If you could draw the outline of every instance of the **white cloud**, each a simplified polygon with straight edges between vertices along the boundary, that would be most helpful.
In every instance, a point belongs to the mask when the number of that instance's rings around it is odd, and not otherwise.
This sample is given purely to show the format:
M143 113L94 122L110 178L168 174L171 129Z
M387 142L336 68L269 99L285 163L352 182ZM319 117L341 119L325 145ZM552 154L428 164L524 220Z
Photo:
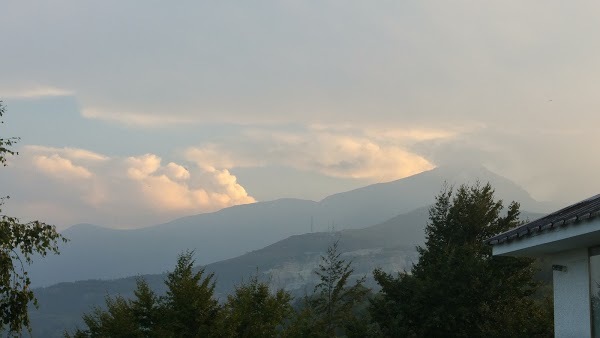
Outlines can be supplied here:
M193 166L189 167L173 162L162 165L162 159L154 154L148 154L123 158L106 156L82 149L45 147L41 146L24 146L20 151L20 156L12 159L9 168L10 180L5 184L17 186L21 192L11 199L11 203L20 202L15 208L25 210L27 205L37 205L39 210L58 211L42 217L63 227L71 224L63 222L98 222L104 225L134 227L151 225L189 214L215 211L228 206L256 202L227 169L206 168ZM19 196L25 197L19 201Z
M49 86L45 86L33 85L35 86L23 87L19 88L7 87L0 88L0 98L9 99L34 99L46 97L69 96L74 95L73 91L68 90L56 87Z
M194 142L199 146L186 153L200 168L190 168L188 178L182 170L162 164L152 176L160 173L176 183L191 181L213 169L282 165L337 177L364 177L374 181L397 177L443 162L482 159L508 176L537 189L541 198L560 198L569 191L570 196L595 189L597 160L584 151L600 141L594 127L600 123L598 85L600 75L598 2L588 1L566 6L562 0L502 1L400 1L376 2L355 1L310 3L266 1L262 7L245 2L199 1L173 6L167 2L148 3L141 12L137 3L110 0L91 3L73 2L67 6L45 5L33 12L25 0L8 3L0 14L0 39L3 43L0 99L72 95L91 126L101 121L146 128L193 126L264 126L235 138L217 128L200 137L188 134L178 139L180 129L173 129L168 149L187 147ZM97 171L116 174L103 166L118 163L127 174L128 167L114 159L90 163L60 152L59 157L100 177ZM567 128L582 130L588 126L584 135L540 137L544 130L563 131ZM156 139L130 153L158 152L166 141ZM46 165L69 166L45 151ZM49 144L77 144L78 140L67 142L48 136ZM313 125L307 130L289 131L288 125ZM104 145L107 149L128 141L127 136ZM197 199L210 201L208 192L197 192ZM520 126L518 135L501 134ZM56 101L47 111L62 109ZM71 129L79 127L69 119ZM118 182L131 178L115 177Z
M152 153L137 157L129 157L126 162L128 167L128 176L137 183L137 188L141 192L140 197L146 200L150 205L171 211L184 212L199 209L207 211L212 211L233 205L251 203L255 201L227 170L223 170L199 168L196 179L192 181L188 170L178 164L171 162L165 166L161 166L161 159Z
M42 155L34 156L33 163L41 172L64 180L79 179L87 179L93 176L90 171L82 166L74 165L72 161L62 157L57 154L49 156Z
M66 147L62 148L51 147L38 145L25 145L23 148L25 153L50 154L58 154L58 155L77 160L92 161L105 161L109 159L109 157L98 153L83 149L77 148Z
M218 163L223 168L267 166L286 166L296 169L315 172L333 177L345 178L368 179L374 181L388 181L412 175L435 167L428 160L409 150L410 145L423 140L443 139L453 137L455 132L440 130L398 130L388 129L380 131L372 129L366 132L355 128L341 128L334 126L319 125L297 131L279 131L267 128L254 128L243 133L234 143L212 144L189 148L186 152L187 159L202 166L206 163Z
M130 126L150 128L156 128L175 125L183 125L196 124L201 123L199 119L191 117L171 115L172 114L158 115L152 115L140 113L124 112L110 112L103 110L94 108L84 107L82 114L86 118L118 123Z
M262 164L266 164L263 159L255 157L252 153L255 151L262 151L263 149L246 148L244 145L249 145L242 142L237 145L244 149L248 152L242 151L232 153L229 147L232 144L225 144L209 143L199 147L190 147L185 152L185 156L189 161L193 161L198 166L208 171L212 171L215 167L229 169L236 167L250 167L259 166Z
M130 157L127 159L128 173L129 177L135 180L139 180L144 178L155 172L160 168L161 160L158 156L151 154L147 154L137 157Z
M190 174L188 170L184 167L175 163L171 162L166 166L166 171L168 176L174 179L181 180L187 180L190 178Z
M70 4L69 9L48 7L36 12L18 2L10 4L0 22L0 39L5 42L0 93L20 96L59 95L73 92L62 88L72 88L87 117L134 125L158 127L162 125L214 122L259 123L273 122L328 123L347 121L360 126L426 122L438 126L451 121L489 120L500 121L507 115L521 117L518 107L532 114L543 114L547 96L560 97L571 110L595 110L595 85L600 69L596 56L600 48L594 36L600 25L594 16L600 6L592 1L566 7L556 0L486 2L475 4L471 1L393 2L370 4L354 1L313 5L290 5L285 2L267 1L264 6L252 6L243 3L193 2L174 8L165 3L146 4L142 15L137 7L113 0L92 4ZM57 85L37 88L20 85L20 81ZM66 42L75 43L69 48L50 48ZM99 15L112 23L108 26L96 20ZM152 17L160 17L164 25L156 25Z

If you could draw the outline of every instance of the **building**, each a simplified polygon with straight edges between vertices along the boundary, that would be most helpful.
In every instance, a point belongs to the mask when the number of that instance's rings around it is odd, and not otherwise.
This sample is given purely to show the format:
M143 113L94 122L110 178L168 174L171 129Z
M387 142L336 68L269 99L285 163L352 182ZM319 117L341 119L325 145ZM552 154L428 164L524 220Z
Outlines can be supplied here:
M488 239L486 242L492 246L494 255L537 257L546 257L552 262L553 272L554 304L554 321L556 337L600 337L600 194L552 213L544 217Z

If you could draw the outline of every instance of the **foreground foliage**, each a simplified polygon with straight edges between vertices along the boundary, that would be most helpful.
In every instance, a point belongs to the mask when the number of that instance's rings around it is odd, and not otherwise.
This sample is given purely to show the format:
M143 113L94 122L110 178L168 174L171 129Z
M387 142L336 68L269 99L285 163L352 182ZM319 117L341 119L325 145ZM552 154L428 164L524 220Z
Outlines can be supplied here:
M194 274L192 252L187 252L179 256L175 270L167 276L165 283L168 289L165 295L160 297L154 294L143 279L138 280L133 299L129 300L119 296L106 298L106 309L97 308L82 317L87 328L76 330L73 334L65 333L66 337L275 337L283 336L292 337L308 336L315 337L329 337L347 331L350 336L364 336L359 326L349 323L360 323L359 317L355 313L358 304L363 304L363 314L366 313L366 295L368 291L362 284L363 278L348 286L348 281L353 271L349 262L340 259L336 242L322 258L322 263L317 273L322 281L315 287L314 294L306 297L307 301L298 309L293 309L291 295L283 290L271 291L268 284L260 281L257 275L237 286L234 293L228 296L224 304L220 305L214 295L214 275L206 275L202 269ZM350 334L361 331L356 335Z
M220 334L223 336L234 337L275 337L282 334L284 325L287 320L292 317L294 311L290 303L292 298L289 293L283 290L279 290L272 294L267 284L259 281L257 276L253 276L247 283L243 283L236 287L234 294L228 296L227 301L223 308L222 320L220 324Z
M341 259L341 253L339 249L339 241L336 240L333 244L329 246L325 255L321 256L321 262L315 273L320 279L314 288L312 296L306 296L302 303L299 311L287 331L288 336L301 337L319 337L350 336L365 337L369 325L364 321L368 319L368 314L366 310L367 296L370 290L364 286L365 277L358 278L352 285L349 280L354 272L351 266L352 262Z
M168 288L167 294L163 297L156 296L143 279L138 279L134 299L128 300L120 296L114 298L106 297L106 311L96 307L92 313L84 315L83 320L88 329L77 329L72 337L189 337L212 336L220 309L218 303L214 298L214 283L212 274L205 276L203 270L194 273L192 269L194 261L192 257L192 252L186 252L179 256L174 272L169 273L165 282ZM71 336L66 332L67 337Z
M337 240L328 248L315 272L319 280L311 293L292 306L292 297L283 290L271 292L267 283L260 282L257 275L238 286L222 305L214 296L214 276L201 270L194 274L192 252L181 254L174 271L165 280L168 290L164 296L156 296L143 280L138 280L134 298L129 300L119 297L106 299L106 310L97 309L83 317L87 328L74 332L74 337L332 337L511 337L552 336L552 305L548 298L539 298L539 283L533 279L536 270L531 259L494 257L484 240L519 224L519 204L511 203L505 210L501 201L494 200L494 192L490 185L478 185L442 190L431 209L425 246L418 248L420 259L410 273L403 272L393 275L375 269L374 275L382 290L373 297L371 291L363 285L366 277L356 278L350 261L343 260Z
M422 337L436 336L473 337L515 337L552 336L552 314L547 305L537 301L534 296L540 284L534 281L535 268L532 259L492 256L490 246L484 243L485 239L519 225L519 205L514 202L509 205L504 216L500 216L503 206L502 201L494 200L494 191L489 184L483 186L476 184L472 186L461 186L455 192L451 187L443 190L430 210L429 222L426 228L426 246L417 248L420 255L418 263L414 264L410 273L404 272L395 276L376 269L374 275L382 290L371 306L371 312L385 334L389 336Z
M0 197L0 332L7 329L9 333L19 334L25 328L30 329L30 322L28 312L28 307L31 302L37 307L37 302L30 287L31 281L26 270L26 265L31 264L35 255L44 256L50 253L58 253L58 243L65 239L56 231L55 227L38 221L23 223L17 218L2 214L2 207L8 197ZM10 138L0 138L0 166L7 166L7 156L18 155L11 148L19 139L11 136ZM0 100L0 119L6 111Z

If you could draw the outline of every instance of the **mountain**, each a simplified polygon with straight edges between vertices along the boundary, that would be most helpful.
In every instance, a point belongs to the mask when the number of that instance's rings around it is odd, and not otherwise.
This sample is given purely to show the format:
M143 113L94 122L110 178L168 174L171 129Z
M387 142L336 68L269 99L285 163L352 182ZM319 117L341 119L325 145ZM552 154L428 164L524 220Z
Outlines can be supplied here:
M61 254L38 259L32 266L30 274L36 285L47 285L65 281L71 281L98 278L116 278L139 274L160 273L168 270L179 253L187 249L194 250L199 263L204 264L235 256L267 245L294 234L310 231L310 217L317 203L312 201L284 199L280 200L231 207L217 212L182 218L159 226L132 230L119 230L84 224L73 226L62 233L71 241L61 246Z
M342 228L355 228L382 222L395 216L433 203L435 197L440 191L444 183L455 185L466 183L472 184L478 181L485 183L489 182L496 190L496 196L508 201L514 200L521 203L521 209L533 212L546 212L552 208L533 199L528 192L513 182L488 170L482 166L453 166L440 167L406 178L390 182L375 184L347 192L335 194L322 200L318 205L325 210L341 210L334 216L329 216L336 224L347 225Z
M395 217L383 223L362 229L353 229L334 232L320 232L292 236L255 251L250 252L235 258L209 264L204 267L207 272L214 272L217 280L215 293L221 301L239 284L255 273L261 280L268 281L273 288L284 288L297 297L310 293L317 279L314 271L318 266L321 256L334 241L338 240L342 259L351 260L355 271L351 279L367 276L367 286L376 287L372 275L373 268L379 267L388 272L408 270L418 257L415 246L423 244L425 236L424 231L428 216L428 208L424 207ZM60 337L65 328L72 330L77 325L82 325L81 316L95 306L103 306L106 295L120 295L132 298L136 276L114 280L92 280L58 284L33 290L40 304L39 309L30 311L33 329L33 336ZM155 274L142 276L157 293L162 294L167 290L164 284L165 274ZM536 218L542 215L524 212L524 217ZM170 263L169 270L175 266L175 258Z
M165 224L134 230L116 230L85 224L73 226L62 233L72 241L61 246L61 255L37 259L30 269L30 276L36 287L60 282L104 278L116 278L140 274L160 273L169 270L178 253L188 249L195 250L198 264L206 264L231 258L266 246L288 237L314 231L356 229L383 222L397 215L431 204L445 181L450 184L471 183L477 180L490 183L495 187L500 198L519 201L525 210L540 211L544 209L544 205L533 200L527 192L512 182L481 167L441 167L409 177L391 182L375 184L358 189L333 195L318 202L296 199L287 199L236 206L209 213L181 218Z
M235 258L213 263L205 266L206 272L214 272L217 280L215 292L222 301L233 290L234 286L253 274L258 274L262 280L270 280L273 287L284 287L297 295L301 295L305 287L309 287L313 278L313 271L318 264L320 256L334 240L340 239L340 249L345 259L353 259L357 275L370 274L373 267L378 265L391 270L401 270L408 267L415 258L415 245L422 242L424 237L424 223L427 216L427 210L423 208L410 213L398 216L384 223L364 229L311 233L293 236ZM39 309L30 311L34 336L59 337L65 328L72 330L76 325L82 325L81 316L95 306L103 306L106 295L120 295L131 297L135 288L135 276L113 280L92 280L64 283L34 290L40 305ZM144 275L143 277L158 294L167 290L164 284L165 274ZM169 264L168 270L174 267L176 260L174 257Z

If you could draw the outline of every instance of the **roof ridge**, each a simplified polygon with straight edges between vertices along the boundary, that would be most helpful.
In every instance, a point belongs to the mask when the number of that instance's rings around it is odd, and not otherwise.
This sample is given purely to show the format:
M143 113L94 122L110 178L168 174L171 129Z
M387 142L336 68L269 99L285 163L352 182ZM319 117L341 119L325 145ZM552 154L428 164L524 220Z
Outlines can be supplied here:
M541 231L559 225L564 226L584 218L588 219L597 216L600 212L600 194L596 195L570 205L530 222L521 225L485 240L485 242L492 245L513 239L514 238L526 236L533 232Z

